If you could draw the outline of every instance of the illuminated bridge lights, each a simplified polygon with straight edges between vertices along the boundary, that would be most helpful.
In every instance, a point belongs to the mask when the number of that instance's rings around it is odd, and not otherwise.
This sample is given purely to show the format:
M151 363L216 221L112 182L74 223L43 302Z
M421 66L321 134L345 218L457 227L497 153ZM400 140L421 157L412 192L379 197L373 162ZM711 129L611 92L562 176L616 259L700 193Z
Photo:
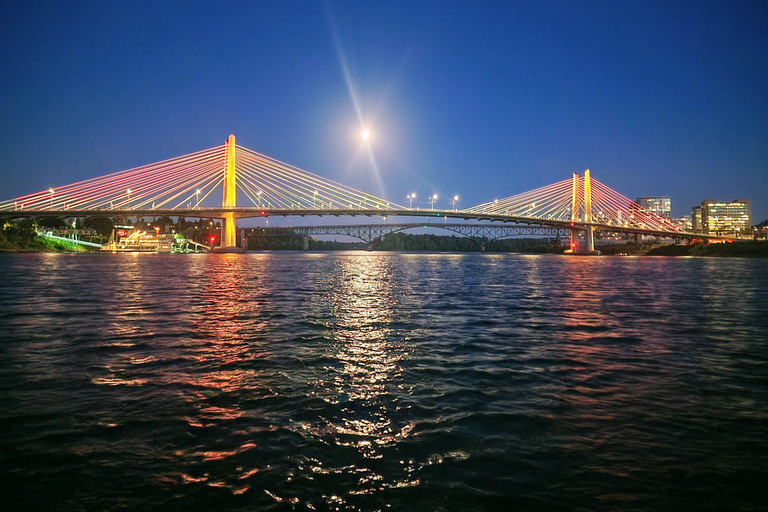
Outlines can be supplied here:
M588 176L589 172L520 194L456 210L456 195L451 210L434 210L436 195L429 196L432 202L429 209L412 208L416 193L407 194L408 208L330 180L235 144L232 135L227 142L219 146L139 167L66 185L47 188L41 191L0 202L0 218L31 217L43 213L70 217L100 215L126 218L150 215L215 217L227 220L222 238L230 239L235 220L250 217L322 215L347 216L361 215L438 217L529 225L539 229L569 229L573 232L607 228L640 234L691 235L670 220L649 210ZM722 206L716 205L711 210L710 218L720 215Z

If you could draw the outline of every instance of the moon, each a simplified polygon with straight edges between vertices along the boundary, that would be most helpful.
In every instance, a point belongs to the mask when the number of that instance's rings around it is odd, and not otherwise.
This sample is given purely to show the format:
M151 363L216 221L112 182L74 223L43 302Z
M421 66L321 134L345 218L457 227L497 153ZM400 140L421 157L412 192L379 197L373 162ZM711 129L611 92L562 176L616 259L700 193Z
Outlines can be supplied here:
M368 140L370 137L370 132L368 129L364 129L361 133L361 138L364 140Z

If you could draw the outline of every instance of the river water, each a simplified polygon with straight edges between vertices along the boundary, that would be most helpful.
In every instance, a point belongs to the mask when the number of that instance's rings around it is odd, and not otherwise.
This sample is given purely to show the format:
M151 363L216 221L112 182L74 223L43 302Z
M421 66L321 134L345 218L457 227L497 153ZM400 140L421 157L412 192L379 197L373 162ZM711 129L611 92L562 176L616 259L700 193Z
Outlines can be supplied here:
M0 488L4 510L665 510L765 510L768 476L768 259L570 257L549 255L273 252L240 255L58 254L0 254Z

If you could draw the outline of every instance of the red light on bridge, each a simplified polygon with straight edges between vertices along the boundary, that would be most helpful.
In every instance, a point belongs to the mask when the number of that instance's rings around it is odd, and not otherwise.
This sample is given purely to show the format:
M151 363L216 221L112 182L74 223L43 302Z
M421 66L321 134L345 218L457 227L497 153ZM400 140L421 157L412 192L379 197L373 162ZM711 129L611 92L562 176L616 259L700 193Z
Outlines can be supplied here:
M212 235L210 238L211 244L215 243L216 237Z
M264 210L260 210L262 211L260 212L262 216L264 216L266 212Z
M575 224L574 222L571 222L570 225L571 226L573 227Z

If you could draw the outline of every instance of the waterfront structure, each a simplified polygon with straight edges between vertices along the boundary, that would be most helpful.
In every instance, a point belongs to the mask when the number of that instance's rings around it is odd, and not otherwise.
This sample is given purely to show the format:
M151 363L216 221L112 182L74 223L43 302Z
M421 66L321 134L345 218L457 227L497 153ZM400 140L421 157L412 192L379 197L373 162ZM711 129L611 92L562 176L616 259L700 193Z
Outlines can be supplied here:
M711 235L724 235L728 234L739 235L749 234L751 228L750 217L750 201L745 199L728 202L709 200L701 202L702 228L701 232Z
M658 215L667 219L671 219L671 199L667 196L654 196L652 197L639 197L636 201L640 206Z

